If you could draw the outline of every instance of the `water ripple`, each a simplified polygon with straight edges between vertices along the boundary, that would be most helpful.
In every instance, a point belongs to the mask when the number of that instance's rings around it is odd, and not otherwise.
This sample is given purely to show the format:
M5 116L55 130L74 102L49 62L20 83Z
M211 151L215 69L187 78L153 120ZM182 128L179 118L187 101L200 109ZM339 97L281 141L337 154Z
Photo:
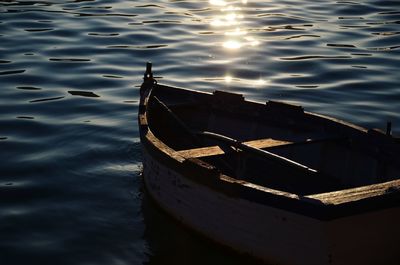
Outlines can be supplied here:
M100 97L100 96L92 92L88 91L69 91L67 92L71 94L72 95L74 95L86 97Z
M44 98L42 99L31 100L28 102L33 103L48 101L58 100L64 98L64 96L59 96L61 97Z
M0 158L1 164L0 191L2 206L0 210L0 260L7 260L7 265L34 264L58 264L62 265L105 264L246 264L250 263L198 240L162 216L155 217L149 212L158 211L144 199L140 175L141 157L138 128L135 122L138 108L139 90L146 61L153 61L155 75L160 83L208 91L219 89L242 93L248 98L264 102L268 99L283 100L302 105L309 111L315 111L353 122L366 127L384 128L387 120L392 120L394 133L400 133L399 33L400 2L375 0L355 1L313 1L309 0L259 1L142 1L113 0L23 1L0 1ZM182 249L191 255L182 255Z
M53 28L45 28L39 29L41 28L37 28L33 29L24 29L25 31L30 32L42 32L54 30Z
M64 62L89 62L92 60L90 59L74 58L49 58L49 61Z
M11 75L24 73L26 70L13 70L9 71L0 71L0 75Z
M326 56L315 55L311 56L307 56L289 57L285 57L279 58L282 60L302 60L319 59L349 59L353 57L349 56Z
M17 89L28 90L40 90L42 89L38 87L28 86L18 86Z

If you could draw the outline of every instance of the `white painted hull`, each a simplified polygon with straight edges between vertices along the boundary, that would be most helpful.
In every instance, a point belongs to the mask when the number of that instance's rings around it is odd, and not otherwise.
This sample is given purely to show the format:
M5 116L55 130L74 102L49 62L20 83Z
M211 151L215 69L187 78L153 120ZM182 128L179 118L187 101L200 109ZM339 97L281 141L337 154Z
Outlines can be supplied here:
M248 201L228 196L188 179L164 166L150 156L144 148L144 179L146 188L152 197L163 209L182 223L214 241L272 264L305 265L342 264L361 265L384 264L400 264L400 235L398 227L400 223L400 216L396 208L327 221L323 221L287 211Z

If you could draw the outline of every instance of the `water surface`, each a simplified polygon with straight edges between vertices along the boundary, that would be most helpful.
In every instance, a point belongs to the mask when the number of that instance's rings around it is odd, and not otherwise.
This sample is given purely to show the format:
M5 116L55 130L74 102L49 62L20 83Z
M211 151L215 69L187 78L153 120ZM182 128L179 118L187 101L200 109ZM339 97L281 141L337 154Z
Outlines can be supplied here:
M260 101L271 99L287 101L305 106L306 110L314 111L350 121L362 126L384 129L386 121L392 121L394 132L400 132L400 84L399 80L400 52L400 2L375 0L353 1L308 0L262 1L138 1L118 0L22 1L0 1L0 260L2 264L202 264L243 264L247 261L196 236L178 226L149 201L142 187L140 146L136 118L138 102L138 90L146 61L153 61L155 73L160 83L208 91L221 89L242 93L249 99Z

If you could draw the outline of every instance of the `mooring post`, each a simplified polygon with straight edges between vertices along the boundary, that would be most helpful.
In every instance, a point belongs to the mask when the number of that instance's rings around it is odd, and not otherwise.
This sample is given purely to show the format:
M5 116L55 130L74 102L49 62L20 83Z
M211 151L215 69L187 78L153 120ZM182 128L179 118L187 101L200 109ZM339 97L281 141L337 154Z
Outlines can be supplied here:
M146 72L144 74L144 79L145 81L149 79L153 79L152 67L152 63L151 62L147 62L146 65Z
M140 95L141 95L150 89L152 89L156 82L153 77L152 68L152 64L151 62L147 62L146 65L146 71L144 74L144 80L140 88Z

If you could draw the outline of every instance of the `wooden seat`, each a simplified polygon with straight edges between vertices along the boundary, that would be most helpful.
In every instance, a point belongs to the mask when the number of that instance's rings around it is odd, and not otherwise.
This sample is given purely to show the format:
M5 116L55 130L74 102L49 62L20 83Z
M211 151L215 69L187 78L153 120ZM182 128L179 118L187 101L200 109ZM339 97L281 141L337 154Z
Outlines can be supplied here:
M176 154L186 158L197 158L213 156L225 154L225 151L220 147L216 145L217 146L213 146L198 148L184 150L178 151L177 150ZM283 145L292 144L292 142L285 141L275 140L271 138L265 138L267 139L262 139L254 140L243 142L243 144L245 144L251 147L260 149L265 148L274 147Z

